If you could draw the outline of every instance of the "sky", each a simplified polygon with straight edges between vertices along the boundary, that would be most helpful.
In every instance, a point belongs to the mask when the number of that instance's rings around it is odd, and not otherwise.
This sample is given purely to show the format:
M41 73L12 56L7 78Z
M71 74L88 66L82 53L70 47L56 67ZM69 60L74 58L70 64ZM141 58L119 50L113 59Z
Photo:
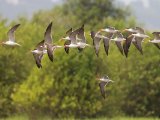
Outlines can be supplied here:
M142 23L145 27L146 29L159 30L160 30L160 17L159 13L160 9L160 0L115 0L116 3L120 3L120 7L127 6L132 10L132 15L134 15L139 23ZM33 13L41 9L51 9L53 6L61 3L60 0L0 0L0 15L1 15L11 20L15 19L16 17L21 15L25 16L30 17L34 14Z

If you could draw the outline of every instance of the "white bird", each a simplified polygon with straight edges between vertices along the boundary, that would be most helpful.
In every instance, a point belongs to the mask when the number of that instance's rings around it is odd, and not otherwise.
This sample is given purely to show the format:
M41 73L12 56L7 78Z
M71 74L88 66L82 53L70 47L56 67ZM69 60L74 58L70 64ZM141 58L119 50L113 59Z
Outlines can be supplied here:
M21 46L21 45L15 42L15 35L14 34L17 29L20 25L21 24L18 24L14 26L8 31L7 36L8 34L8 40L1 43L3 45L12 46L13 47L17 46Z
M154 39L149 41L150 42L154 44L159 50L160 48L160 44L159 46L160 40L160 32L153 32L152 34L154 35Z
M126 40L123 36L121 32L117 31L115 34L116 37L110 40L115 41L115 43L117 46L122 55L123 55L123 49L122 42Z
M142 41L143 42L145 38L149 38L149 36L145 34L145 33L144 29L140 28L141 27L136 27L137 33L132 34L133 37L134 35L134 40L133 38L132 42L142 55L143 55L142 45Z
M51 36L52 29L51 31L52 27L52 21L48 26L44 35L44 44L47 49L47 53L50 60L53 62L53 53L55 49L63 47L61 46L52 44L52 34Z
M110 83L111 82L115 82L111 80L110 80L108 76L104 76L104 77L97 79L100 81L99 85L101 93L104 99L105 99L105 92L104 87Z
M37 44L35 49L31 51L34 57L36 64L38 68L42 68L41 62L43 55L47 53L47 51L44 46L44 40L41 41L41 42Z
M77 43L79 46L78 48L80 52L81 50L82 52L83 48L87 47L85 46L90 46L90 45L86 43L86 39L84 29L84 25L82 25L80 29L79 27L79 31L77 35Z

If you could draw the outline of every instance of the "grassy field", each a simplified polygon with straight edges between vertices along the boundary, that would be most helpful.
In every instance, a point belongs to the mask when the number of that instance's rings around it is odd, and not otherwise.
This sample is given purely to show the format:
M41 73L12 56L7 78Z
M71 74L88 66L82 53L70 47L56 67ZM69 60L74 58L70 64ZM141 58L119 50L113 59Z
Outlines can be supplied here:
M89 119L84 119L87 120L160 120L160 118L140 118L126 117L117 117L115 118L103 118ZM28 120L30 119L26 116L13 116L9 118L5 118L1 119L0 120ZM42 118L38 118L38 120L54 120L48 117L44 117ZM72 119L68 119L65 118L61 120L75 120L71 118ZM80 119L79 119L77 120L82 120Z

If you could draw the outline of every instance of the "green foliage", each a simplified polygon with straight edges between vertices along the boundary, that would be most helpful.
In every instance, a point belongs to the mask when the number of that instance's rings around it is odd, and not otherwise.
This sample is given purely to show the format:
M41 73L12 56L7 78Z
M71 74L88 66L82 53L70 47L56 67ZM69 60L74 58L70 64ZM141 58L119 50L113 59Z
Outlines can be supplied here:
M113 26L121 30L127 27L135 26L135 20L132 18L128 18L128 14L121 9L115 7L113 1L109 0L75 0L77 1L70 0L66 0L64 4L55 7L48 11L40 11L35 14L31 20L21 17L14 21L8 26L6 26L6 20L0 18L0 36L2 40L7 38L6 33L10 26L17 23L21 23L22 24L16 32L16 38L18 43L22 44L22 48L18 48L14 49L10 48L0 47L0 94L0 117L8 116L14 113L19 113L21 114L28 113L30 119L39 119L36 117L42 115L60 118L64 117L71 118L100 117L98 116L111 117L117 115L148 116L160 116L159 111L160 88L159 65L160 62L158 49L148 43L144 42L144 56L140 55L135 48L131 46L129 57L126 58L120 54L114 43L111 43L109 53L107 57L101 44L99 58L96 57L93 47L85 48L83 52L79 53L77 49L71 49L69 56L64 52L63 48L55 51L54 56L55 56L53 64L50 62L47 55L45 55L42 61L43 68L39 70L36 66L30 50L33 49L36 44L44 38L45 29L49 22L53 21L53 37L55 44L63 45L63 42L58 41L71 26L75 29L85 23L86 36L88 44L92 44L92 41L89 35L89 30L97 30L103 27L109 26ZM106 74L115 82L106 87L106 93L107 97L105 101L101 95L96 77L101 76Z

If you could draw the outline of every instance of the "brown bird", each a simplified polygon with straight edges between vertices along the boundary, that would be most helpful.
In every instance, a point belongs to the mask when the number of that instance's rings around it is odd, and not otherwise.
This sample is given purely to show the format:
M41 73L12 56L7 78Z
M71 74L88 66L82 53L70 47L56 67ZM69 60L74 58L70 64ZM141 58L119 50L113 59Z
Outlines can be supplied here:
M121 54L123 55L123 51L122 42L126 40L123 36L121 32L119 32L119 31L115 33L115 36L117 37L110 39L116 42L115 43L117 46Z
M52 29L51 31L52 25L52 21L48 26L44 35L44 42L46 49L47 47L47 53L49 58L53 63L53 53L55 49L63 47L61 46L52 44L52 34L51 36Z
M101 36L99 32L95 33L97 32L91 31L91 34L90 34L93 41L93 45L95 50L95 52L98 58L99 54L99 51L101 38L100 36Z
M115 82L111 80L110 80L108 76L105 76L97 80L101 81L100 82L99 85L101 93L104 99L105 99L105 92L104 87L110 83L111 82Z
M71 44L71 40L69 38L69 36L67 41L67 38L64 44L64 46L70 45ZM66 32L66 36L67 35L71 34L72 30L72 28L71 28ZM66 53L69 54L69 47L64 47Z
M136 27L137 33L131 34L134 36L134 40L133 38L132 42L134 45L143 56L142 43L143 42L145 38L149 38L149 36L145 34L145 33L144 29L140 28L141 27Z
M36 45L35 49L31 51L34 57L36 64L38 68L42 68L41 62L43 55L47 53L47 51L44 46L44 40L41 41L41 42Z
M81 52L86 46L90 46L90 45L86 43L86 39L84 29L84 24L79 28L77 36L77 44L79 45L78 50Z
M123 42L123 50L126 57L128 57L129 49L131 45L132 41L134 38L135 37L131 35L136 33L137 33L137 32L136 28L128 28L123 31L123 32L127 33L125 38L127 39Z
M14 34L17 29L20 25L21 24L18 24L14 26L8 31L7 36L8 34L8 40L1 43L3 45L12 46L13 47L17 46L21 46L21 45L15 42L15 35Z
M160 48L160 44L159 46L160 40L160 32L153 32L152 34L154 35L154 39L150 41L149 42L153 43L159 50Z

